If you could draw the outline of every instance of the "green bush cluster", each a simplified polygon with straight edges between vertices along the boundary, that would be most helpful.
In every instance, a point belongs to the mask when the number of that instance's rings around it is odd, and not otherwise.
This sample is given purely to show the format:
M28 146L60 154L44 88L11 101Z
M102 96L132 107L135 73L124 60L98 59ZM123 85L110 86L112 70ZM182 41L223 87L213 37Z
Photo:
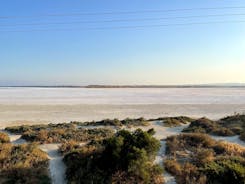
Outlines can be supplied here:
M212 181L208 183L227 184L233 184L231 183L238 184L244 184L245 182L245 159L240 157L220 157L222 158L218 158L211 162L206 163L201 169L200 167L200 172L204 173L207 177L207 181Z
M64 161L67 167L67 171L66 172L68 183L91 183L98 184L105 183L103 184L116 183L140 183L145 184L156 183L163 183L162 171L159 165L153 164L153 161L160 147L160 142L151 135L155 131L144 132L139 129L132 133L128 131L124 130L119 131L115 136L96 143L96 142L89 144L76 150L72 149L73 151L65 155Z

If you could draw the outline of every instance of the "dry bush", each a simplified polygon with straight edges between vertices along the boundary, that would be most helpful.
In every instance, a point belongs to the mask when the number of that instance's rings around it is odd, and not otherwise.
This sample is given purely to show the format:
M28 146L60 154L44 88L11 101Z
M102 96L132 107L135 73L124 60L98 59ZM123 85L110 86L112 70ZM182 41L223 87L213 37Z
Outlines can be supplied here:
M37 148L37 146L33 144L25 144L16 146L9 144L1 144L0 149L0 183L26 183L24 184L38 183L49 184L50 182L49 174L48 169L48 158L46 153Z
M213 161L215 157L214 156L215 153L214 152L212 149L198 149L195 155L193 161L194 159L194 163L196 163L198 165L202 165L208 162Z
M220 150L224 150L224 152L226 155L237 156L245 156L245 148L241 146L236 144L230 143L223 141L219 142L218 141L216 148L218 147Z
M77 142L72 140L67 142L66 142L62 144L61 145L59 148L59 152L63 154L65 154L79 148L80 146L81 145Z
M10 140L9 136L5 133L0 132L0 144L3 143L9 143L10 141Z
M164 166L166 170L170 173L174 175L180 175L182 171L181 165L175 160L171 159L168 159L164 161Z

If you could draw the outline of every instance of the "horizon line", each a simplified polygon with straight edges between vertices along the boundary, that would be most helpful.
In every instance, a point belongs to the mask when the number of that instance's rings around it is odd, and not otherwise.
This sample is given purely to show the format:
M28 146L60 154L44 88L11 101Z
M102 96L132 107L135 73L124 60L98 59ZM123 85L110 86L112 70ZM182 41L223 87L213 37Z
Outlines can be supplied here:
M0 87L14 87L19 88L17 87L36 88L213 88L230 87L245 87L245 83L221 83L219 84L186 84L160 85L0 85Z

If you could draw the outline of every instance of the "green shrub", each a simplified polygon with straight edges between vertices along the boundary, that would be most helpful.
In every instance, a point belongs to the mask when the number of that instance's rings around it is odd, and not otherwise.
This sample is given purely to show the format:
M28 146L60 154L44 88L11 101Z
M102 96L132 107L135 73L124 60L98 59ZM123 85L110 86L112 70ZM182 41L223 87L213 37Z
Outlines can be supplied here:
M209 182L209 183L226 184L232 184L230 183L239 184L244 184L245 182L245 163L244 159L238 158L226 157L224 158L214 160L216 161L209 162L202 168L202 172L206 175Z
M66 172L68 183L102 183L106 184L113 183L131 183L131 182L144 184L153 183L162 183L162 171L160 167L153 164L154 157L155 157L160 146L160 142L154 138L151 134L138 129L134 133L124 130L119 131L116 135L101 142L101 144L96 143L87 145L71 152L65 155L64 161L67 167L67 171ZM116 177L120 177L119 181Z

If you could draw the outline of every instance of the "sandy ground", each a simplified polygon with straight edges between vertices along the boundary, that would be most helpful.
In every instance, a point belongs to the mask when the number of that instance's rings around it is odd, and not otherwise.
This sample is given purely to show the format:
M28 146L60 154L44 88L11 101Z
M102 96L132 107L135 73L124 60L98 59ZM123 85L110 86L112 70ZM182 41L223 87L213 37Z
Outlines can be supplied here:
M220 118L225 116L234 114L234 112L245 113L245 104L188 104L168 104L158 104L124 105L105 105L101 104L79 105L15 105L0 105L0 129L6 126L15 125L26 124L49 123L57 123L75 121L84 121L99 120L109 118L117 118L122 119L127 117L134 118L141 117L150 118L154 118L166 116L177 116L184 115L194 117L201 117L205 116L209 118L216 119Z
M52 181L52 184L64 184L66 183L65 176L65 168L66 170L65 164L64 164L62 155L58 152L58 148L60 144L42 144L44 145L40 145L39 148L48 154L50 160L49 161L49 168Z
M128 128L124 127L124 129L129 129L127 130L133 131L138 128L140 128L145 131L146 131L152 128L156 131L155 138L157 138L161 143L161 147L155 159L155 163L159 164L163 166L164 159L166 159L165 150L166 152L166 142L164 139L168 137L168 136L180 134L182 130L188 126L190 125L188 124L179 127L175 127L171 128L162 126L162 122L158 121L152 121L149 126L144 126ZM50 159L49 164L50 175L52 179L52 183L55 184L65 184L66 182L65 177L65 173L66 167L62 159L63 159L62 155L58 152L58 148L60 144L44 144L39 146L39 148L47 153ZM219 136L213 136L211 137L217 140L224 141L226 141L232 143L238 144L242 146L245 146L244 142L240 140L238 136L225 137ZM11 134L3 130L0 130L0 131L8 133L13 144L22 144L26 142L26 141L20 138L20 135ZM165 171L163 174L164 179L166 184L176 184L175 178L170 174ZM95 126L90 126L88 127L92 129L95 128L99 128ZM82 143L80 144L84 145L87 143Z

